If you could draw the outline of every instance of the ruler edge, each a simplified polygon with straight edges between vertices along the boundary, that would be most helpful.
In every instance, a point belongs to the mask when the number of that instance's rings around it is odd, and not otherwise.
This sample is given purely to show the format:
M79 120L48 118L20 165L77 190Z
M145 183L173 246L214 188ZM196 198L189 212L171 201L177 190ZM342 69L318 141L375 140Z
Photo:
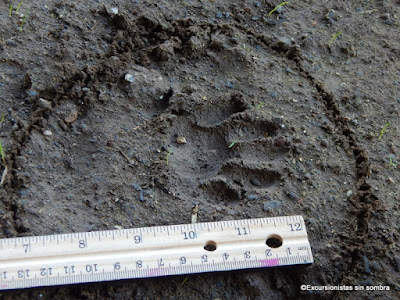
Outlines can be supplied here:
M56 237L78 237L82 235L101 233L111 233L115 232L124 233L129 233L129 231L140 230L144 230L149 229L156 230L167 227L175 227L180 228L184 226L200 227L212 224L225 224L229 225L229 222L244 222L252 220L259 220L257 221L266 220L270 220L282 218L300 218L301 222L305 225L305 223L303 216L299 215L294 215L292 216L280 216L274 217L254 218L242 219L228 220L208 222L188 223L177 224L137 227L118 229L111 229L88 231L83 231L67 233L63 233L40 235L36 235L22 236L6 238L0 238L0 248L3 244L3 241L18 241L26 239L30 240L37 238L43 238L41 239ZM305 235L308 240L308 234L306 226L304 226Z

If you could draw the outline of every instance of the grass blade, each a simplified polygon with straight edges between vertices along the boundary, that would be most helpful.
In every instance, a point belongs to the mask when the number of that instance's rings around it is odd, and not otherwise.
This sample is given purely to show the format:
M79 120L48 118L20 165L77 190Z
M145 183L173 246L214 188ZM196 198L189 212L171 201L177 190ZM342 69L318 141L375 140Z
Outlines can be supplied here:
M288 2L283 2L279 4L275 7L275 8L270 11L268 15L269 16L274 12L280 7L283 5L287 5L291 3Z

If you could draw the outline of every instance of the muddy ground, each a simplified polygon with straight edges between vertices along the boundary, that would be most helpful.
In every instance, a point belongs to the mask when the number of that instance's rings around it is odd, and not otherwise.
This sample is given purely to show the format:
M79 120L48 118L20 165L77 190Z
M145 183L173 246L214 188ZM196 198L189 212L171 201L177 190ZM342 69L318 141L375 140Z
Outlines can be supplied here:
M199 204L199 222L299 214L305 218L315 261L313 265L178 276L1 292L1 299L358 299L398 299L400 288L399 216L400 142L399 138L400 80L400 1L291 1L268 15L280 1L58 1L42 0L23 3L2 0L0 6L0 113L5 115L0 132L8 172L0 189L0 238L171 224L190 223L193 206ZM390 286L391 291L301 291L301 284L320 285ZM187 140L183 145L176 142L182 136Z

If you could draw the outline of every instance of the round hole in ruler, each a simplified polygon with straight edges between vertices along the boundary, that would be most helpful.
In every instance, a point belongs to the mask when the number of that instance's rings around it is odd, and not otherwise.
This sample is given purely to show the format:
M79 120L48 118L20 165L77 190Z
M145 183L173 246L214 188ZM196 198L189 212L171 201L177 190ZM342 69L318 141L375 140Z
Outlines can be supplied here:
M272 248L277 248L281 246L282 244L282 237L276 234L273 234L269 236L266 241L267 246L268 246Z
M210 251L215 251L217 249L217 245L216 242L209 240L211 241L207 241L206 245L204 247L205 250Z

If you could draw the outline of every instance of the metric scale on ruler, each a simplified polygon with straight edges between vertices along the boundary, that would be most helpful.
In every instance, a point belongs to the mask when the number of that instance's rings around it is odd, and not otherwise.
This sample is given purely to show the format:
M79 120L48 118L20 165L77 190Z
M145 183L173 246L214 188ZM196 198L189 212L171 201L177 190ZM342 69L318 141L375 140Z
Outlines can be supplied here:
M11 238L0 240L0 290L103 281L208 272L312 263L313 259L304 221L301 215L280 217L239 220L137 228L131 229L62 234L56 235Z

